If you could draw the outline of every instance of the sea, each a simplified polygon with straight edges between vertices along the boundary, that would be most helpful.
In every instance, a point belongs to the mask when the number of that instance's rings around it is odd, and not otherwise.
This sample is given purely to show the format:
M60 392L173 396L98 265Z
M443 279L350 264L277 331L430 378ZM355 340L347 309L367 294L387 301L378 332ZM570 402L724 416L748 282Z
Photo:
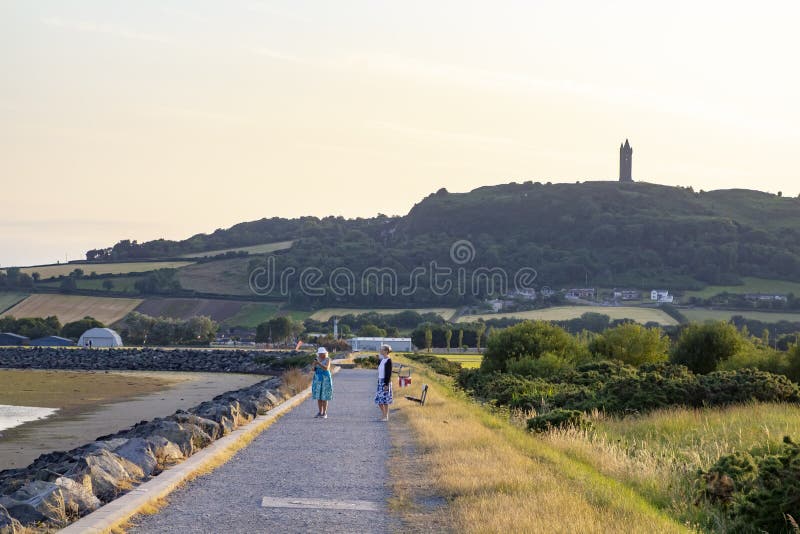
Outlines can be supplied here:
M46 418L56 413L58 408L36 407L24 406L4 405L0 404L0 432L20 425L28 422Z

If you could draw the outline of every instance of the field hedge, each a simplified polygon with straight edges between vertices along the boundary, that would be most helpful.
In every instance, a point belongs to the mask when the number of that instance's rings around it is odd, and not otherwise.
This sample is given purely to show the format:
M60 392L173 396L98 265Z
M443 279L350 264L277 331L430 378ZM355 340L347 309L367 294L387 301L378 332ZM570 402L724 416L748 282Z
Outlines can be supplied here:
M800 402L800 387L785 377L751 369L715 372L704 375L696 375L683 366L665 363L643 365L637 368L613 362L596 362L544 379L532 379L505 373L483 373L479 370L463 370L458 376L458 384L478 397L514 408L534 409L541 413L557 408L584 411L600 410L610 414L638 413L673 406L719 406L750 401L775 402Z

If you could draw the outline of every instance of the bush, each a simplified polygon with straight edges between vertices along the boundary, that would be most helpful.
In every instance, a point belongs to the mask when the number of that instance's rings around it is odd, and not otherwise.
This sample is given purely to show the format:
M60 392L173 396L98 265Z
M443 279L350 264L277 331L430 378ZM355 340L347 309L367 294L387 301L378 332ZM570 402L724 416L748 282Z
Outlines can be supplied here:
M701 324L692 324L684 329L673 351L672 362L686 366L694 372L702 374L715 371L719 363L732 357L744 344L740 334L733 325L720 321Z
M572 363L552 353L545 353L538 358L528 357L523 357L510 360L507 363L508 373L529 377L540 378L547 378L575 368Z
M669 339L664 337L660 328L647 328L635 323L625 323L614 328L608 329L591 341L589 345L589 350L597 359L618 360L629 365L641 365L647 363L655 363L668 360L667 353L669 346Z
M800 446L785 436L784 441L777 452L772 453L767 449L759 451L739 452L721 457L708 471L700 473L700 484L703 495L713 503L725 506L733 520L730 528L731 532L796 532L796 527L789 521L789 515L795 522L800 520Z
M527 420L527 427L529 431L536 432L545 432L555 428L577 428L586 429L591 428L591 422L588 420L583 412L575 410L555 409L545 414L534 417Z
M374 355L369 355L367 356L357 357L353 360L357 367L369 369L377 369L380 362L379 357Z
M524 358L532 358L536 359L547 353L553 354L563 359L575 361L583 356L585 351L573 337L562 329L544 321L526 321L499 331L489 338L480 369L485 372L500 371L507 371L507 364L509 360Z

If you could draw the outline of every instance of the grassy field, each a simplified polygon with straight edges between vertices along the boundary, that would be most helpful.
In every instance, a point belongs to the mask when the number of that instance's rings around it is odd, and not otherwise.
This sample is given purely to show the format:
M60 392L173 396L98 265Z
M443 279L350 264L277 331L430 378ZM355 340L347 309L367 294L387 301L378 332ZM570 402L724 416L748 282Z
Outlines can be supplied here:
M248 267L249 259L245 257L213 261L186 266L178 271L178 278L183 288L199 292L215 294L232 295L253 295L249 285L249 274Z
M96 297L68 295L33 294L8 310L2 315L11 315L17 318L28 317L43 317L56 315L62 324L81 319L86 316L91 316L108 325L114 323L136 308L142 301L141 299Z
M0 313L1 313L9 309L27 297L28 295L23 293L9 292L0 292Z
M743 285L729 286L708 286L702 290L688 291L684 292L684 297L691 297L708 298L720 293L726 292L738 294L751 293L775 293L782 294L793 293L800 296L800 283L796 282L748 277L742 277Z
M567 320L577 318L586 313L591 312L607 315L612 319L630 319L642 323L653 321L663 325L678 325L677 321L659 309L653 308L630 307L622 306L617 307L605 306L561 306L530 311L462 316L459 320L464 322L509 317L536 320Z
M594 533L617 532L637 533L654 532L689 532L686 528L649 502L632 488L582 461L576 460L545 441L534 438L501 416L492 414L454 391L447 380L428 371L423 367L409 393L418 396L421 383L429 384L428 401L423 409L397 395L393 407L400 422L410 428L415 450L436 495L446 498L448 515L456 532L579 532ZM420 366L398 356L399 362ZM403 513L403 502L392 505Z
M745 310L714 310L708 309L697 308L693 309L680 309L681 313L689 320L693 322L702 322L710 320L717 320L728 321L733 315L740 315L750 319L772 323L782 321L800 322L800 313L755 311Z
M82 269L87 276L92 272L99 274L121 274L145 272L163 268L179 268L194 264L189 261L154 261L152 262L132 262L110 263L84 264L59 264L31 267L25 267L21 268L21 272L31 274L35 272L39 273L42 279L67 275L77 268Z
M116 276L112 278L83 278L76 280L76 288L82 290L107 291L103 286L104 280L109 280L113 282L112 292L139 293L135 288L135 282L140 278L133 276ZM55 288L59 287L61 282L58 279L53 281L39 282L37 286L51 287Z
M712 508L692 505L697 496L695 482L697 470L707 468L722 455L753 448L777 446L784 435L800 437L800 406L783 404L755 404L721 408L692 409L676 408L657 411L639 417L613 418L595 417L595 431L567 430L555 430L545 435L545 440L574 459L590 465L602 473L634 489L657 507L684 522L701 525L706 530L725 531L725 520Z
M437 353L433 355L452 361L460 363L463 368L475 368L480 367L483 357L481 354L460 353L452 352L454 353Z
M280 304L278 303L244 303L238 312L221 322L226 326L235 326L249 328L254 328L259 324L272 318L277 314Z
M276 242L257 245L234 248L222 249L210 251L192 253L181 255L182 258L191 258L208 257L226 253L229 252L245 252L249 254L264 254L290 248L293 243L292 239L287 241Z
M315 320L320 321L326 321L334 316L340 316L350 314L356 315L369 312L377 312L383 314L394 314L406 311L414 311L421 314L431 312L435 313L446 319L450 319L456 312L456 308L435 308L403 309L399 308L393 309L359 308L349 309L351 308L324 308L313 313L310 317Z

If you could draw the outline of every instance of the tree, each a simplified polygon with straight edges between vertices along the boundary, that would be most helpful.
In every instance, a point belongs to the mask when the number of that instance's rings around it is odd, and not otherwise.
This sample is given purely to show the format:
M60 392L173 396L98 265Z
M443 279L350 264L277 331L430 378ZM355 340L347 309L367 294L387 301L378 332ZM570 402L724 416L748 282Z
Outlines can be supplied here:
M105 279L102 283L102 287L108 291L109 291L114 287L114 283L113 281L109 279Z
M429 327L425 329L424 337L425 341L425 347L429 353L431 351L433 340L433 335L432 331L430 327Z
M365 324L360 328L358 332L358 336L365 337L386 337L387 331L373 324Z
M30 274L34 282L36 282L40 281L41 277L40 273L38 272L34 272Z
M451 348L451 341L453 333L451 329L448 328L445 333L446 346L449 352Z
M295 324L289 316L279 316L262 323L257 326L256 333L256 342L286 342L287 339L302 328L302 324Z
M486 325L482 322L479 322L477 326L476 333L476 348L479 349L481 348L481 339L486 329Z
M463 329L459 329L458 334L458 343L457 343L459 348L463 347L464 330Z
M106 326L103 323L89 316L86 316L82 319L64 324L61 328L60 335L63 337L75 340L78 340L84 332L92 328L102 328ZM126 316L126 322L130 329L130 324Z
M662 335L661 328L647 328L635 323L625 323L614 328L608 329L589 343L589 351L599 359L618 360L631 365L637 366L647 363L654 363L668 360L669 339Z
M64 277L61 281L60 286L59 286L61 290L66 292L73 291L77 289L77 284L75 278L71 276L67 276L69 277Z
M515 359L533 358L538 359L543 353L550 353L562 359L569 360L575 359L580 352L580 348L574 338L563 329L550 323L542 321L525 321L496 332L488 341L481 366L482 371L496 371L505 372L509 361Z
M700 324L692 324L684 329L672 353L671 359L673 363L684 365L696 373L703 374L715 371L719 363L730 358L743 346L743 340L734 325L721 321Z

